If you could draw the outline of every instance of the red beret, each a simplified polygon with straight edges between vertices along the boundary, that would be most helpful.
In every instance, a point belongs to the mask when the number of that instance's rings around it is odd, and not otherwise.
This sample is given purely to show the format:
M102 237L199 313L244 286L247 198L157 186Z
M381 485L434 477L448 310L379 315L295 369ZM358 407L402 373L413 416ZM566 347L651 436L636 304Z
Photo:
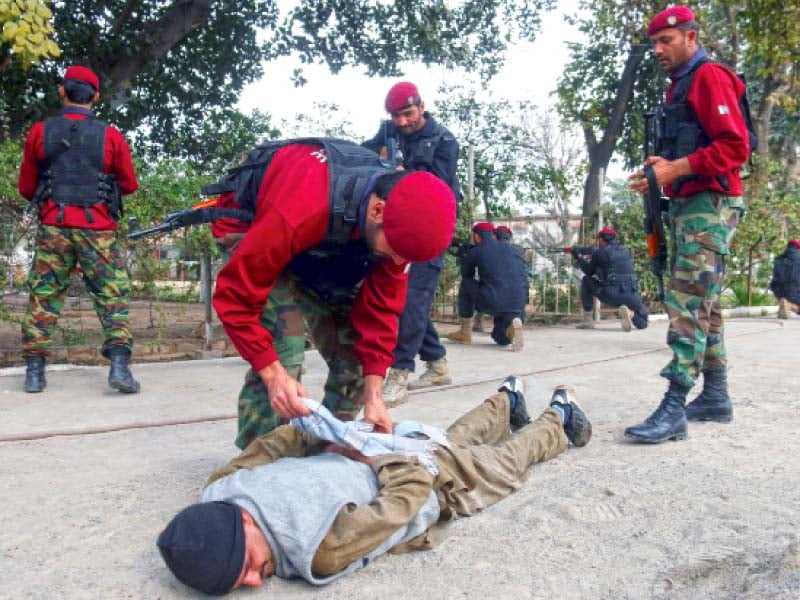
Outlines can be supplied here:
M79 66L71 66L66 71L63 80L73 80L80 81L90 85L97 91L99 91L99 78L92 70L87 67Z
M390 89L385 100L385 110L390 113L397 111L411 105L417 104L421 101L417 87L412 82L399 82Z
M494 226L489 222L484 221L482 222L478 222L473 225L472 230L474 233L483 232L489 232L494 233Z
M789 241L789 245L792 246L796 246L794 247L800 248L800 239L794 239Z
M512 231L509 227L504 225L501 225L496 227L496 231L500 231L508 233L510 236L514 236Z
M606 235L616 238L617 234L615 230L609 227L605 227L597 234L599 235L597 236Z
M383 228L387 242L398 255L411 262L425 262L438 256L446 249L451 240L455 228L456 214L456 202L452 191L442 180L430 173L418 170L402 178L389 193L384 214Z
M650 21L647 31L647 35L650 36L663 29L675 27L682 24L692 22L696 19L692 10L685 6L674 6L666 9L659 13Z

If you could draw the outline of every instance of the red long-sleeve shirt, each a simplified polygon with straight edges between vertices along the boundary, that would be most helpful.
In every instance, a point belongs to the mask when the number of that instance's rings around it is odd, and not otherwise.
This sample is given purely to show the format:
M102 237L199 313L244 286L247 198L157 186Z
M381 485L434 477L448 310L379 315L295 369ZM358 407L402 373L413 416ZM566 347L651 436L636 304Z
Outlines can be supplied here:
M59 206L48 198L39 213L41 223L63 227L82 228L97 230L116 230L117 224L109 213L108 206L104 201L89 207L94 221L90 223L83 208L79 206L65 206L62 222L58 222ZM124 196L138 190L138 182L135 173L129 146L120 132L112 126L107 126L105 133L104 156L104 172L114 174ZM33 198L39 182L39 164L44 158L44 121L33 125L27 137L18 182L18 188L22 196L29 200ZM81 120L87 117L82 114L67 113L62 116L72 120Z
M262 180L257 201L255 220L217 279L214 306L227 334L241 355L257 372L278 359L271 335L259 322L267 298L281 273L293 257L320 243L325 235L329 219L329 181L328 166L318 146L294 144L284 147L276 153ZM387 259L378 261L370 268L354 301L351 313L351 321L357 334L354 351L366 374L376 374L383 376L393 361L393 352L397 339L398 320L405 302L407 279L404 266Z
M724 193L731 196L739 196L743 193L739 169L746 162L750 152L747 127L739 105L739 99L745 91L744 83L728 68L717 63L709 62L698 67L687 95L687 101L711 142L709 146L696 150L687 157L693 173L703 176L699 179L683 182L678 193L674 193L671 184L666 191L670 197L686 197L702 191L712 191ZM716 179L717 175L726 175L728 184L728 190ZM667 101L669 104L677 79L671 85L667 93Z

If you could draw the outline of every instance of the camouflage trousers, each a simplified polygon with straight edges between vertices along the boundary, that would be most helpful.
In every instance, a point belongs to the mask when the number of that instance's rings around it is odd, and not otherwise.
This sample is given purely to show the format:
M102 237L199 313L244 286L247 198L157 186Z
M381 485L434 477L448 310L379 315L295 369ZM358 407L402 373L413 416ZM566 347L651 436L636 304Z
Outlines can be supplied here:
M292 377L300 381L305 349L305 324L318 350L330 369L324 388L323 404L340 419L352 421L363 407L354 400L363 387L362 369L353 352L356 335L350 320L351 305L327 305L312 291L299 284L293 277L284 274L279 278L271 292L261 316L261 325L273 335L274 347L282 365ZM238 433L235 444L242 449L254 439L286 423L286 419L275 412L271 406L267 389L259 375L250 368L238 399Z
M133 343L128 327L128 310L130 298L130 286L123 256L118 245L116 232L40 225L35 242L35 255L27 283L30 293L27 311L22 324L22 356L48 356L53 334L63 306L64 298L71 282L71 275L79 264L87 291L92 300L103 330L105 340L100 352L108 357L108 348L116 345L131 348Z
M701 372L725 368L727 363L720 298L724 275L724 257L730 253L730 243L744 211L743 199L710 192L702 192L688 197L671 199L669 210L671 246L671 275L664 303L670 320L666 341L673 352L673 358L661 372L662 376L686 387L691 387Z

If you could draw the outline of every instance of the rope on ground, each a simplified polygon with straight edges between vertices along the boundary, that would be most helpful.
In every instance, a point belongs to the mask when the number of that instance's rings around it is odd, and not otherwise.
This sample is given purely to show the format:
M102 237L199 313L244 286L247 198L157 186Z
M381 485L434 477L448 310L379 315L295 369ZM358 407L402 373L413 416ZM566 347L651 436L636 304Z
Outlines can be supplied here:
M0 437L0 443L32 441L55 437L61 437L91 435L141 429L145 429L237 419L238 415L227 414L201 417L189 419L178 419L150 422L139 422L109 426L92 427L84 428L4 435ZM649 354L668 351L666 347L660 346L656 348L611 357L520 373L514 373L518 376L524 377L616 361ZM464 388L491 383L498 378L494 377L486 379L474 380L460 383L410 391L410 395L415 395L447 390ZM772 328L749 332L733 334L726 337L733 338L759 334L776 330ZM768 323L782 328L784 323Z

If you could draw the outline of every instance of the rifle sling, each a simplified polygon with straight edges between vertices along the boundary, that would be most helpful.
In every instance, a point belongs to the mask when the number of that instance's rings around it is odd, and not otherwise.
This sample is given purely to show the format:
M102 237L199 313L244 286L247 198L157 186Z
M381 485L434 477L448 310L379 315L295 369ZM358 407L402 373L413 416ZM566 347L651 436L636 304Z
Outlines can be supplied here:
M648 198L660 198L661 193L659 187L657 183L657 179L652 165L647 165L643 167L643 171L648 183Z

